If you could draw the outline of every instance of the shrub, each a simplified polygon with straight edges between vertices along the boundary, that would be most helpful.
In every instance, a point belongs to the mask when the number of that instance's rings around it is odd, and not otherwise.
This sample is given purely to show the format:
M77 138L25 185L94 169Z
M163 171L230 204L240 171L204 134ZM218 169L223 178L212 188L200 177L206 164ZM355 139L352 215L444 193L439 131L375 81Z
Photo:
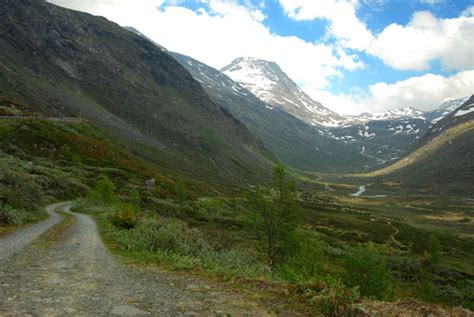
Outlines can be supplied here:
M301 234L295 237L298 242L295 247L294 253L278 268L278 275L282 278L292 283L303 282L308 280L316 276L322 272L322 260L324 256L322 250L321 244L316 238L310 237L304 234Z
M435 268L439 266L441 259L441 252L442 248L441 244L439 240L435 235L431 234L428 236L427 243L427 248L428 258L431 265Z
M42 188L36 183L34 178L27 174L7 171L4 175L2 182L4 186L3 194L5 203L17 209L36 210L38 206L42 203L44 194Z
M121 206L119 210L114 213L111 219L111 221L113 225L119 228L127 229L131 229L135 227L137 223L137 217L133 209L129 206Z
M343 279L344 283L350 287L359 287L361 295L371 298L378 299L388 299L392 297L393 293L393 281L392 274L382 255L380 254L370 246L361 249L350 251L346 257L344 264L345 270L344 278Z
M132 218L128 216L128 211L121 216L119 211L111 217L110 221L118 231L112 231L111 234L116 242L118 247L121 249L133 251L149 251L154 252L159 251L184 255L197 255L205 246L200 233L197 229L190 229L184 222L173 219L158 219L145 217L137 220L136 215L131 225L129 222Z
M98 198L104 203L108 204L112 203L115 199L115 196L114 192L115 190L115 186L111 180L106 176L102 177L97 183L95 189L96 194L97 192L97 198Z
M16 225L23 224L34 220L39 216L21 209L16 209L8 205L0 205L0 224L12 225Z
M357 287L347 288L340 280L330 277L325 277L320 283L312 287L306 287L304 290L304 294L317 309L326 316L350 316L351 313L352 305L360 300L360 295Z

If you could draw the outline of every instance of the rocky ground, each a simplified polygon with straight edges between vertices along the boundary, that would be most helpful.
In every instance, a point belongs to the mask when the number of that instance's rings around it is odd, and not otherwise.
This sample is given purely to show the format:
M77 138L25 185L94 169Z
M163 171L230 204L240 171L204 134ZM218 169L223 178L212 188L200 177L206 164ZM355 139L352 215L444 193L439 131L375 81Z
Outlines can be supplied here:
M87 215L70 213L74 216L74 223L57 237L57 241L45 244L38 240L28 245L23 242L9 249L9 255L0 258L0 316L138 316L142 315L159 316L272 316L267 310L240 295L224 289L218 285L212 285L198 278L186 277L163 272L158 269L128 266L122 264L108 252L99 236L95 222ZM52 205L48 210L52 217L48 221L49 226L52 219L62 219L52 210L58 206L69 210L69 204ZM29 231L38 233L40 229L44 231L45 225L29 227ZM8 236L1 246L7 245ZM29 242L34 239L34 235L30 235Z

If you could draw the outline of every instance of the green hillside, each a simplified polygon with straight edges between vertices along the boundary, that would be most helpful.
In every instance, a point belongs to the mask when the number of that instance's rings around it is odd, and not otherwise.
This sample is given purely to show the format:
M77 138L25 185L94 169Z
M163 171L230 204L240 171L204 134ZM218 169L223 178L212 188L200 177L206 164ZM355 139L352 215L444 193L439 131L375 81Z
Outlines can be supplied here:
M215 178L240 181L247 179L254 179L267 173L273 156L240 122L227 111L214 104L202 88L183 67L159 47L107 20L87 14L64 9L41 1L8 1L0 2L0 94L28 105L31 109L44 115L85 117L107 134L141 155L159 163L163 167L206 178Z

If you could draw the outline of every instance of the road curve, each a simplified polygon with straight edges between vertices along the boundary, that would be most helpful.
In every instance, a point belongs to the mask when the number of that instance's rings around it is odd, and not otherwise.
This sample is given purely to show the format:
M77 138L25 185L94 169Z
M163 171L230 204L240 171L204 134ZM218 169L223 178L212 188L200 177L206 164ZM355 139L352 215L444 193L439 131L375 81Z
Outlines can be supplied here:
M68 208L70 205L69 201L50 205L45 208L49 216L47 220L41 222L16 231L0 239L0 263L14 254L20 251L26 246L36 239L44 232L56 224L62 221L63 217L54 211L58 208Z
M258 304L234 292L228 290L222 285L215 282L207 282L199 278L186 275L168 273L156 268L137 267L123 264L108 251L98 233L96 224L90 216L69 212L66 204L66 211L72 214L75 220L73 225L48 245L33 243L11 256L0 264L0 316L140 316L144 315L155 316L185 317L198 316L251 316L255 317L274 316ZM53 215L57 205L49 209Z

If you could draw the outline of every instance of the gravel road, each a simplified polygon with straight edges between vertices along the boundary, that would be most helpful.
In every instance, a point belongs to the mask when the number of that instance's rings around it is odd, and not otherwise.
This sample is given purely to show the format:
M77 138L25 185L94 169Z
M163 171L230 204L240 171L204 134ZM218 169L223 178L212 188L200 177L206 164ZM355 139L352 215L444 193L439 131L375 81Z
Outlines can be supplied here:
M63 217L56 213L54 209L64 206L68 203L59 203L57 204L49 205L46 209L49 216L48 220L27 227L23 229L18 230L4 238L0 240L0 263L12 255L18 252L41 235L42 233L61 221L62 221Z
M220 285L211 283L198 278L164 272L156 268L148 268L123 265L107 250L98 234L95 222L87 215L71 213L75 218L75 224L56 242L49 246L38 243L33 243L0 262L0 316L191 316L272 316L256 303L244 298L239 294L226 290ZM58 206L69 212L69 204L52 205L49 210L54 220L58 216L52 211Z

